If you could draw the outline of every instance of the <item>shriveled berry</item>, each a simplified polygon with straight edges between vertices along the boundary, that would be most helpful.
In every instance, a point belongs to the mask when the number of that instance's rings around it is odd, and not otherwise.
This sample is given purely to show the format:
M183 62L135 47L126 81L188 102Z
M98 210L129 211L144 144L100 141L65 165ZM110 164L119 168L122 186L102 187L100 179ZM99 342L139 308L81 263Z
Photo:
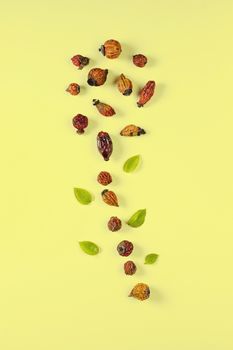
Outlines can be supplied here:
M149 286L143 283L138 283L132 290L129 295L129 297L133 297L137 299L142 301L148 299L150 295L150 291Z
M106 132L101 131L101 132L98 133L97 138L97 147L100 153L103 157L105 161L108 161L112 153L113 149L113 145L112 140L109 134Z
M138 55L134 55L133 58L133 63L138 67L144 67L146 65L147 61L147 60L146 56L145 56L141 54L136 54Z
M118 200L116 194L114 192L107 189L106 189L101 193L103 201L107 204L111 206L114 206L119 207Z
M101 171L98 176L97 179L98 182L104 186L106 186L112 182L112 178L110 173L106 171Z
M119 255L124 256L129 256L132 252L134 247L133 246L132 242L125 240L123 240L123 241L119 243L117 247L117 252L118 250Z
M85 66L89 64L89 58L78 54L78 55L73 56L71 59L72 63L81 70Z
M100 100L94 99L93 100L93 105L96 106L96 107L100 114L101 114L106 117L110 117L116 114L114 109L109 105L105 103L98 101Z
M120 230L122 226L121 220L117 217L111 217L108 222L108 227L110 231L114 232Z
M100 68L94 68L90 70L88 74L88 78L87 83L91 86L100 86L104 84L107 78L108 73L108 69L104 69L104 70Z
M83 134L84 133L84 129L88 126L88 118L85 116L81 114L79 114L75 116L72 121L73 122L73 126L77 129L77 133L79 134Z
M100 52L105 56L110 59L114 59L118 57L121 53L121 46L119 42L115 40L111 39L109 40L107 40L99 49Z
M131 275L135 274L135 273L137 269L137 268L134 262L132 261L127 261L124 265L124 271L126 275Z
M78 95L80 92L80 86L76 83L71 83L66 90L68 92L72 95Z

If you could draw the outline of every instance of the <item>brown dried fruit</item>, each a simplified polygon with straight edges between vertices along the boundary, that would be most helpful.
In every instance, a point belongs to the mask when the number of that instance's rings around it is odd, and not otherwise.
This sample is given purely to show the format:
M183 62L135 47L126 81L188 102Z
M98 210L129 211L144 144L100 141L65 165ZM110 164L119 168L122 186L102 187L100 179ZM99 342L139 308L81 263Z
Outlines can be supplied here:
M96 99L93 99L93 105L96 106L96 107L100 114L102 114L104 116L108 117L112 116L116 114L115 111L110 105L103 103Z
M112 140L109 134L106 132L101 131L101 132L98 133L97 138L97 146L100 153L103 157L105 161L108 161L112 153L113 149L113 145Z
M139 127L132 124L131 125L127 125L125 128L124 127L120 133L121 136L139 136L143 134L146 134L145 130Z
M107 204L111 206L118 206L116 207L120 206L118 204L118 200L116 194L112 191L108 191L110 190L106 189L101 193L103 201Z
M90 70L88 74L88 78L87 83L91 86L100 86L104 84L107 78L108 72L108 70L106 69L94 68Z
M123 95L128 96L132 93L132 90L133 88L131 80L125 77L124 74L121 74L117 81L117 85L119 90Z
M129 297L133 297L137 299L142 301L148 299L150 295L150 291L149 286L143 283L138 283L132 290L129 295Z
M118 250L119 255L124 256L129 256L132 252L134 248L133 243L129 241L125 240L124 240L120 242L117 247L117 252Z
M85 116L81 114L79 114L74 117L73 117L72 121L73 125L77 130L78 135L79 134L83 134L84 133L84 129L88 126L88 118Z
M109 221L108 222L108 227L110 231L114 232L120 230L122 226L121 220L117 217L111 217Z
M78 95L80 92L80 86L76 83L71 83L66 90L68 92L72 95Z
M127 261L124 265L124 271L126 275L131 275L135 274L135 273L137 269L137 268L134 262L132 261Z
M146 56L145 56L141 54L136 54L138 55L134 55L133 58L133 63L138 67L144 67L146 65L147 61L147 60Z
M121 46L119 42L115 40L111 39L109 40L108 40L100 47L99 51L105 56L110 59L112 59L116 58L120 55L122 50L121 51Z
M112 182L112 178L109 172L103 171L101 171L98 176L97 179L98 182L104 186L106 186Z
M74 65L78 67L79 70L80 68L80 70L84 68L84 66L88 65L89 63L89 58L87 57L85 57L81 55L76 55L72 57L71 60Z
M139 101L137 103L138 107L142 107L150 100L154 93L155 87L155 82L153 81L148 81L141 91L140 92L139 97Z

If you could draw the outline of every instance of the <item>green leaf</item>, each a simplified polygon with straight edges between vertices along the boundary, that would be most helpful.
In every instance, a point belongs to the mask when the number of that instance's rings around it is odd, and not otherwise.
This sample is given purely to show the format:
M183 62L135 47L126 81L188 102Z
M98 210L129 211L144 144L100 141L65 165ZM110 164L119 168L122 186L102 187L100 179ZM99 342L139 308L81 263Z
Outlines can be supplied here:
M90 241L83 241L79 242L80 247L86 254L91 255L95 255L99 253L99 247L94 243Z
M80 188L74 188L74 193L76 198L81 204L86 205L92 202L92 196L87 190Z
M159 256L158 254L152 253L150 254L149 254L145 257L145 261L144 264L154 264L158 258Z
M139 210L133 214L129 220L128 220L127 224L132 227L138 227L142 225L144 223L146 214L146 209L141 209Z
M126 161L123 166L123 170L128 173L132 172L137 168L140 161L140 155L136 155L132 157L127 160Z

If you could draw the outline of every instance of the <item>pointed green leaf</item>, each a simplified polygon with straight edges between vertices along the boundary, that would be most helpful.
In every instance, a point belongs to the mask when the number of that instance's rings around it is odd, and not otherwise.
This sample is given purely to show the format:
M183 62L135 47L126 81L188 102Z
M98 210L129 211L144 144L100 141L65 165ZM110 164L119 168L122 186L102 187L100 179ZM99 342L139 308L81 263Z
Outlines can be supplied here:
M149 254L145 257L145 261L144 264L154 264L158 258L159 256L158 254L152 253L150 254Z
M87 190L80 188L74 188L74 193L76 198L81 204L86 205L92 202L92 196Z
M142 225L144 223L146 214L146 209L141 209L134 213L128 221L127 224L132 227L138 227Z
M123 166L123 170L128 173L132 172L138 167L140 160L140 155L136 155L132 157L127 160L126 161Z
M95 255L99 253L99 247L94 243L90 241L83 241L79 242L80 247L86 254L91 255Z

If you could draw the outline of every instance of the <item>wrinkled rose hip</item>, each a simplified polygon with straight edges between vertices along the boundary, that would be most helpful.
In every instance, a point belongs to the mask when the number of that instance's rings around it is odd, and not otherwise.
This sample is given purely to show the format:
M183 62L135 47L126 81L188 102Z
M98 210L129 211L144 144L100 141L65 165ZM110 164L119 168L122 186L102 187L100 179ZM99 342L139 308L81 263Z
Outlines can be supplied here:
M135 274L135 273L137 269L135 263L132 261L127 261L124 265L124 271L126 275L131 275Z
M77 133L79 134L83 134L84 133L84 129L88 126L88 118L85 116L81 114L76 115L72 120L73 124L73 126L77 129Z
M117 252L118 250L119 255L124 256L129 256L132 252L134 247L133 246L132 242L125 240L121 242L120 242L117 247Z
M81 70L81 69L85 68L83 67L89 64L89 58L78 54L78 55L73 56L71 59L72 63Z
M106 186L112 182L112 178L110 173L105 171L101 171L98 176L97 179L97 180L101 185Z
M117 217L111 217L109 221L108 222L108 229L113 232L120 230L122 226L121 220Z
M78 95L80 92L80 86L76 83L71 83L66 90L68 92L72 95Z
M133 58L133 63L138 67L143 67L147 64L147 60L146 56L145 56L141 54L136 54L138 55L134 55Z

